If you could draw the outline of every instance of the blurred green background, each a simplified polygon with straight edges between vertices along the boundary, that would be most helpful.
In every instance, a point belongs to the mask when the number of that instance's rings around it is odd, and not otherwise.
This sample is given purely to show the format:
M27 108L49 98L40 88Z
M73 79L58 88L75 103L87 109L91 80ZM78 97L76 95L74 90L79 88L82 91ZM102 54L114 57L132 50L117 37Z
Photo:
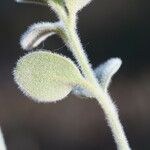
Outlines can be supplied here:
M43 21L56 21L55 14L49 8L36 5L22 4L18 4L11 0L1 0L0 3L0 86L0 124L3 130L8 150L83 150L115 150L116 148L109 129L104 118L104 114L95 99L92 100L80 99L70 94L66 99L57 103L47 104L37 104L27 98L18 90L16 85L13 80L12 71L18 58L27 53L20 49L19 40L22 33L26 30L28 26L36 22ZM131 147L135 150L150 150L150 64L149 53L150 45L150 1L146 0L94 0L91 4L79 13L79 30L82 41L90 60L94 67L111 57L119 57L124 61L121 69L114 78L110 88L110 92L119 108L120 116L129 140ZM58 53L62 53L72 58L72 54L67 49L61 40L57 36L53 36L39 46L39 48L43 48L51 50Z

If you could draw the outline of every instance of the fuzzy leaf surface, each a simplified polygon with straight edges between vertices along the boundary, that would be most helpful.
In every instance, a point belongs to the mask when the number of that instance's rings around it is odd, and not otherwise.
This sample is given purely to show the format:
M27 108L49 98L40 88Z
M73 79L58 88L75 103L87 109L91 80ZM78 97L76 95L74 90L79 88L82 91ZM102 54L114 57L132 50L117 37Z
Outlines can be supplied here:
M53 102L61 99L65 97L69 94L73 87L74 87L79 84L83 81L83 78L80 72L76 66L70 59L60 55L54 53L43 51L36 51L38 52L33 52L28 54L24 56L17 62L17 66L14 70L14 78L19 87L23 92L26 95L33 98L35 100L39 102Z
M59 26L60 28L60 23L58 22L54 23L46 22L42 22L40 23L36 23L30 26L27 31L23 34L20 41L21 47L25 50L30 50L37 47L38 45L50 36L52 36L52 35L57 33Z

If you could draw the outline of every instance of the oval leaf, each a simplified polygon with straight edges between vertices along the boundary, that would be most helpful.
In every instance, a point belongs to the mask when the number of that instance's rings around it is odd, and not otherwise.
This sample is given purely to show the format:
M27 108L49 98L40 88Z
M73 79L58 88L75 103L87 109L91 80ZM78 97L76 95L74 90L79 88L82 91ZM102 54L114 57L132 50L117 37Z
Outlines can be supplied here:
M73 87L79 84L83 81L83 78L80 72L76 66L70 59L60 55L49 52L43 51L36 51L38 52L33 52L28 54L24 56L17 62L17 66L14 70L14 78L20 89L22 90L24 94L31 97L35 100L39 101L40 102L51 102L59 100L65 97L69 94Z

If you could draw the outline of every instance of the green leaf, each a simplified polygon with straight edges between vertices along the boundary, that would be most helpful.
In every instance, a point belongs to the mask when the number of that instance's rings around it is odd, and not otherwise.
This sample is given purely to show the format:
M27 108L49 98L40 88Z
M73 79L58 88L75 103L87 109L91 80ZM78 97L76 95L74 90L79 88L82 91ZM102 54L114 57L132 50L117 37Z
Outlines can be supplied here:
M68 58L59 55L54 53L43 51L36 51L38 52L33 52L26 55L19 59L19 60L15 69L14 70L14 78L19 87L23 92L26 95L33 98L35 100L39 102L53 102L61 99L67 96L74 87L82 82L84 79L75 64Z

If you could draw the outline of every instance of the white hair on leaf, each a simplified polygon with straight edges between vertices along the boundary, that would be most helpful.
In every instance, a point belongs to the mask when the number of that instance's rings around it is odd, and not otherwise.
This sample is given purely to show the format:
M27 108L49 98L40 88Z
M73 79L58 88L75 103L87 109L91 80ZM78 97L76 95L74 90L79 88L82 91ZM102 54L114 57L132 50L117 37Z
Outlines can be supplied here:
M84 79L81 74L79 70L74 63L70 59L65 57L58 54L45 51L39 51L35 52L32 52L20 58L15 69L14 70L14 78L19 87L24 94L32 98L36 101L39 102L55 102L62 99L67 96L76 85L82 85Z
M60 26L60 22L53 23L45 22L41 22L43 23L38 23L34 24L31 26L29 28L22 36L20 41L21 47L25 50L29 50L34 48L38 46L39 44L50 36L57 33L57 31Z
M100 65L94 70L96 77L97 77L100 84L104 90L108 90L106 89L108 88L110 83L113 76L119 69L122 63L121 59L119 58L112 58L108 60L107 61Z

